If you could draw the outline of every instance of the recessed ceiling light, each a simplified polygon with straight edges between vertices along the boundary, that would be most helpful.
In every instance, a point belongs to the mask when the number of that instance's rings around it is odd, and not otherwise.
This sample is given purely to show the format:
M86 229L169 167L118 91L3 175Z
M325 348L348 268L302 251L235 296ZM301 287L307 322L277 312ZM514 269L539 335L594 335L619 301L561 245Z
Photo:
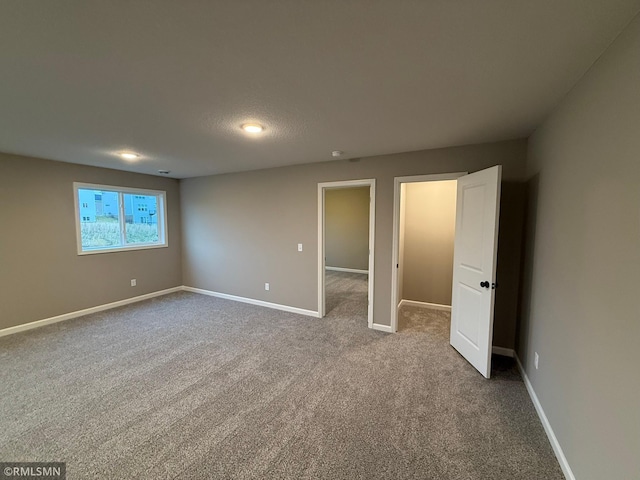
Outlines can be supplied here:
M135 153L131 152L122 152L118 154L124 159L129 160L134 160L140 157L139 156L139 155Z
M332 151L332 156L335 157L340 157L343 153L343 152L339 150L336 150Z
M256 134L257 133L261 133L264 129L265 128L261 125L256 123L246 123L248 124L243 124L241 127L244 131L248 133L252 133Z

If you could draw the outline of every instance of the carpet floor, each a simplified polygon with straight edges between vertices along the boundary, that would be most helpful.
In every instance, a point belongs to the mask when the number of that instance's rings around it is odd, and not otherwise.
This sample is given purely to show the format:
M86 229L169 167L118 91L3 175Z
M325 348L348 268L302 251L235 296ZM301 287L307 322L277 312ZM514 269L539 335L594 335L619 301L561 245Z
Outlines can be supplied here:
M229 479L560 479L564 478L518 372L511 361L496 361L492 379L487 381L448 345L448 313L407 307L400 314L401 331L393 336L366 328L366 278L331 272L327 293L328 315L322 320L216 298L183 292L0 338L0 461L66 461L68 478Z

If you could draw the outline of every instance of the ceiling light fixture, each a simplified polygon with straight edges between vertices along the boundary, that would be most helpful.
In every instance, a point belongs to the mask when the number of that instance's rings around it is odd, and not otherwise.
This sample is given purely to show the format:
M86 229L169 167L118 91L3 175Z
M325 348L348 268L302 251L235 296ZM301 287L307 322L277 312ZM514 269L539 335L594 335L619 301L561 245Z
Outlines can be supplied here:
M340 157L343 153L343 152L339 150L336 150L332 151L332 156L335 157Z
M264 129L265 128L261 125L256 123L246 123L241 126L241 127L245 132L254 134L261 133Z
M135 160L139 158L139 155L135 153L131 152L122 152L118 154L121 157L126 160Z

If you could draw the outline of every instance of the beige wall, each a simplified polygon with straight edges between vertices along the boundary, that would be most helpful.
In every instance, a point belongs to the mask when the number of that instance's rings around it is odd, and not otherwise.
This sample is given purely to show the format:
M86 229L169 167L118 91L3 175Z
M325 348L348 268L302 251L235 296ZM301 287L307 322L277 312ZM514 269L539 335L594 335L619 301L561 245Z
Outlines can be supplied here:
M408 183L405 188L406 196L403 247L403 283L402 299L445 305L451 305L454 239L456 206L456 181Z
M406 183L400 183L400 200L398 234L398 263L397 267L398 297L398 305L404 297L404 287L403 283L404 277L404 262L405 257L404 253L405 233L406 205Z
M179 184L176 180L66 163L0 154L0 328L5 328L181 285L181 254ZM162 190L167 192L169 246L165 248L78 256L77 251L73 185L74 181ZM137 278L137 287L130 287L131 278Z
M376 178L376 228L375 251L374 323L390 325L392 222L394 177L399 176L479 170L498 164L503 164L503 205L508 202L512 211L521 203L518 197L525 168L526 140L513 141L363 158L359 161L337 161L181 180L183 235L183 276L185 285L317 311L317 183L323 182L371 178ZM518 228L521 215L504 218L505 237L501 229L497 277L514 288L497 291L494 344L513 348L518 288L521 237ZM304 243L304 252L297 252L297 243ZM264 291L264 282L271 282L271 291Z
M640 310L637 297L640 290L640 47L640 20L638 16L530 139L528 171L529 179L529 200L524 283L523 320L519 327L518 354L576 478L586 480L640 478L640 347ZM534 369L533 358L536 351L540 354L539 370Z
M369 219L370 187L359 187L357 188L349 188L327 189L325 193L325 246L326 266L363 270L368 270L369 232Z

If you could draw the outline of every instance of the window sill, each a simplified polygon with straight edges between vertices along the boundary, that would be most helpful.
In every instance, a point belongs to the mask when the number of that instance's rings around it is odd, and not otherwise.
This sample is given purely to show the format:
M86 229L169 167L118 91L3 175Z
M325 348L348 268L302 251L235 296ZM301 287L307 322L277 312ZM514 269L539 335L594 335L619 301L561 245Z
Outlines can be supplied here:
M123 252L139 250L155 249L168 247L168 243L163 244L141 245L135 246L113 247L114 248L102 249L88 250L78 251L79 256L99 254L110 253Z

